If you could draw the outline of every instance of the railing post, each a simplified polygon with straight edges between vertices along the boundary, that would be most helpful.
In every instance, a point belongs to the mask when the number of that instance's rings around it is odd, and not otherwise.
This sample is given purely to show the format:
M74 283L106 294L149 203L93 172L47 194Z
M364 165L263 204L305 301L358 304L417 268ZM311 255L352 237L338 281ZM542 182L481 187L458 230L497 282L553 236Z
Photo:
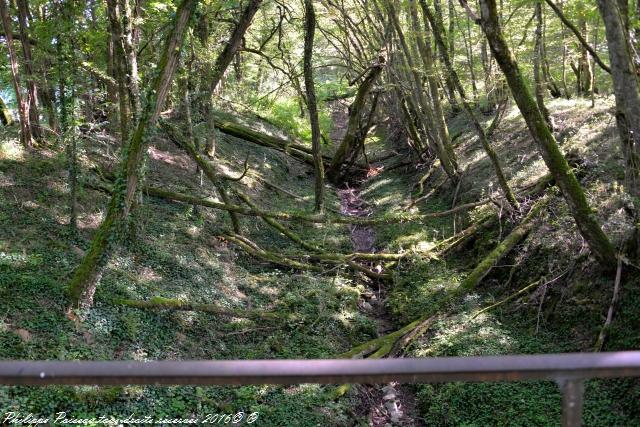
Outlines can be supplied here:
M582 414L584 387L584 379L581 378L577 379L569 379L559 380L558 384L562 393L562 427L580 427L582 424Z

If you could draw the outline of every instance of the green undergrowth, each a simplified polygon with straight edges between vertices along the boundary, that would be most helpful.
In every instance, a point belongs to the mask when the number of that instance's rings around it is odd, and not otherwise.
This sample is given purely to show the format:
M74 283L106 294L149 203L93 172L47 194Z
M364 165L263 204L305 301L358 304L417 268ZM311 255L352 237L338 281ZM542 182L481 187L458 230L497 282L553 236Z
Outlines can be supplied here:
M67 226L65 161L61 150L54 146L36 154L25 154L14 141L2 143L0 154L0 333L0 357L8 359L121 360L242 359L329 358L376 336L376 324L358 309L358 300L364 288L352 273L340 268L325 275L281 269L251 257L218 236L232 229L227 213L146 198L138 213L137 240L128 240L110 261L95 296L95 307L83 313L84 322L77 324L64 315L67 307L66 284L101 219L107 203L107 195L83 186L79 192L79 234L70 233ZM285 387L258 386L254 387L0 387L0 406L3 410L48 415L63 411L76 417L152 414L155 418L201 416L213 413L260 412L260 425L345 425L351 413L350 399L334 402L328 388L311 384ZM313 205L312 178L307 167L285 156L233 138L222 137L217 145L223 168L237 176L248 153L251 172L301 197L297 199L267 187L250 175L245 180L248 192L261 207L275 210L310 212ZM215 194L206 180L202 186L192 164L186 161L184 155L158 135L151 152L146 176L151 184L205 196ZM292 313L286 320L258 322L193 312L137 309L117 304L118 299L151 299L155 297L172 298L239 310L250 309ZM302 235L333 252L351 250L347 226L303 227L297 224L292 227ZM268 251L299 251L257 218L240 217L246 236ZM102 163L109 155L103 148L83 142L81 146L82 180L91 176L90 165ZM328 191L327 206L338 210L337 195Z
M462 298L449 301L440 319L406 349L406 356L416 357L526 354L592 351L611 299L613 276L602 272L591 259L577 256L583 244L565 202L555 189L550 191L551 201L531 234L494 268L477 289ZM561 394L554 382L513 382L509 383L458 383L414 385L418 408L427 425L447 426L528 425L553 426L560 424ZM603 99L595 109L590 109L588 100L552 101L550 107L557 121L562 149L579 160L578 175L613 242L621 242L631 229L622 209L629 201L616 182L621 176L621 159L615 134L615 124L610 115L610 99ZM408 257L400 263L388 292L387 304L398 328L441 306L440 302L465 278L469 271L507 235L518 218L504 212L500 225L479 234L476 239L442 258ZM636 403L640 395L640 384L634 379L591 380L586 383L584 424L589 426L634 425L640 423L640 412ZM546 171L515 108L511 108L492 141L515 188L531 183ZM455 225L452 217L438 218L422 224L400 224L381 227L377 230L381 250L429 251L438 241L464 228L477 213L458 215ZM458 204L472 201L497 190L492 170L471 129L466 127L463 114L450 121L450 134L462 132L458 148L460 167L467 170L464 180L474 184L461 186ZM383 212L405 210L411 195L418 196L414 184L429 170L426 164L422 169L396 169L369 179L362 192ZM640 279L630 271L623 281L621 301L604 350L640 349ZM429 212L451 209L452 188L446 183L428 198L410 209ZM545 284L474 318L479 310L502 300L535 281ZM425 186L425 195L444 178L436 174ZM390 159L384 166L395 164Z
M228 213L145 197L138 215L138 239L126 242L110 261L95 298L95 306L83 314L85 321L77 324L65 316L67 283L104 214L108 195L85 187L80 187L79 233L70 233L67 226L65 158L61 147L50 147L37 154L25 154L12 138L0 146L0 353L1 359L136 360L331 358L377 336L378 324L360 309L363 294L371 294L370 283L347 269L327 267L325 274L280 268L246 254L220 236L231 229ZM550 191L550 201L532 233L493 269L475 290L463 298L449 301L442 317L406 349L406 356L418 357L522 354L591 351L610 301L613 279L580 253L582 244L568 209L556 191ZM179 417L212 413L259 412L262 426L357 425L357 397L352 394L336 401L329 386L299 385L286 387L0 387L1 408L50 415L63 410L75 416L143 414ZM442 258L430 253L436 244L469 225L480 209L450 217L435 218L424 223L393 224L375 227L377 251L409 252L393 272L393 283L385 288L387 309L396 329L435 309L475 266L511 230L520 217L504 212L499 224ZM418 385L413 388L420 417L433 426L559 425L560 393L552 382L470 383ZM563 149L581 158L579 175L606 230L617 243L629 227L622 208L628 201L617 180L620 174L618 148L612 144L614 121L606 121L608 103L591 111L586 101L555 101L549 104L559 123ZM262 209L311 213L313 201L311 168L282 154L221 134L218 142L219 166L228 174L238 176L247 157L250 169L242 187ZM377 174L364 182L361 193L375 215L405 212L435 212L451 209L453 188L438 174L424 186L429 198L407 209L409 198L419 196L414 185L428 169L428 163L419 168L405 166ZM588 381L585 406L586 426L640 425L640 387L635 379ZM527 185L546 172L519 117L512 108L492 141L514 188ZM154 139L146 174L151 185L215 198L213 187L195 173L194 164L159 134ZM458 148L460 167L467 171L456 204L469 203L497 191L490 165L461 115L450 120L452 135L463 131ZM604 350L640 348L640 281L629 273L623 282L620 304ZM117 304L120 299L146 299L168 298L238 310L245 309L292 313L282 321L253 321L185 311L141 310ZM348 226L291 224L292 231L330 253L352 251ZM239 217L245 235L263 249L289 256L303 252L256 217ZM115 145L99 145L81 141L81 179L90 177L92 164L107 165L114 160ZM370 159L386 155L384 128L366 143ZM500 301L536 280L547 283L473 318L480 309ZM339 201L334 191L327 191L327 209L339 211ZM383 163L388 168L406 159L397 156ZM264 179L298 196L264 186Z

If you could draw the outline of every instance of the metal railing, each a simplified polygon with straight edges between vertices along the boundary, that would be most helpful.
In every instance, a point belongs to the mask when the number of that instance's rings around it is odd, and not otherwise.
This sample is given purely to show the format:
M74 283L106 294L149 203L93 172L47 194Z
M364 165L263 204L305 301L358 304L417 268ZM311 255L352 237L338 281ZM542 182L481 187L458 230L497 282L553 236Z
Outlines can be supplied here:
M142 362L120 361L0 361L0 385L48 385L55 384L78 385L116 385L129 384L152 385L232 385L320 383L328 384L401 382L406 383L423 383L465 381L472 382L538 380L554 380L562 391L562 426L581 426L584 383L585 379L640 376L640 351L623 352L471 357L416 358L364 360L244 360L222 361L162 361Z

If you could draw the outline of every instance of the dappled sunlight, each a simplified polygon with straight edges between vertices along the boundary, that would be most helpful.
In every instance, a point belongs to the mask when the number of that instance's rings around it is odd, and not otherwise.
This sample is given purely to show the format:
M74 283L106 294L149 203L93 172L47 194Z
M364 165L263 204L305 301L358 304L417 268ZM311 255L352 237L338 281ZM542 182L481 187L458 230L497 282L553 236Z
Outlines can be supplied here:
M105 212L101 211L98 211L93 213L80 213L78 216L78 228L81 230L97 230L104 218Z
M11 139L11 140L0 142L0 161L7 160L12 161L16 161L21 162L25 160L25 152L23 147L19 143L17 139Z
M0 53L9 60L0 77L0 360L201 361L296 359L299 368L312 359L389 358L406 367L410 358L613 351L639 347L640 278L633 274L638 210L615 119L638 109L626 105L619 72L605 73L584 61L603 59L614 72L624 51L605 39L612 29L601 8L590 7L587 23L579 7L567 6L559 14L546 10L554 2L486 1L470 4L406 1L319 1L127 2L30 2L0 0L6 36L0 35ZM552 382L398 384L392 376L382 384L335 385L113 386L0 387L0 405L21 413L46 414L61 410L78 417L145 415L173 418L257 413L260 426L424 426L557 425L562 397ZM588 381L584 409L584 425L640 425L634 381ZM561 14L578 25L586 41L575 40ZM549 133L539 116L548 108L555 128ZM581 43L593 43L598 54L585 55ZM606 269L620 257L617 273ZM468 17L483 9L477 23ZM627 119L630 132L640 125ZM229 383L242 381L241 371Z
M182 169L189 169L190 162L187 157L182 154L176 154L171 152L165 151L159 149L154 146L150 146L148 149L149 157L153 160L165 163L172 166L178 167Z

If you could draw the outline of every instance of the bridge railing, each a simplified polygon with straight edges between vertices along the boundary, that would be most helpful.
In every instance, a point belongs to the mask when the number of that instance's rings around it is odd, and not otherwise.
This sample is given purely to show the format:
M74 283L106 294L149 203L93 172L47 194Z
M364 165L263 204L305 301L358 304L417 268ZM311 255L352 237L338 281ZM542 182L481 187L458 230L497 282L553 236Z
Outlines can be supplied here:
M536 380L554 380L562 391L562 426L581 426L584 381L591 378L640 377L640 351L623 352L467 357L415 358L365 360L236 360L214 361L154 361L144 362L122 361L0 361L0 385L50 385L55 384L78 385L232 385L317 383L330 384L363 383L371 384L395 381L403 383L426 383L464 381L469 382L494 382Z

